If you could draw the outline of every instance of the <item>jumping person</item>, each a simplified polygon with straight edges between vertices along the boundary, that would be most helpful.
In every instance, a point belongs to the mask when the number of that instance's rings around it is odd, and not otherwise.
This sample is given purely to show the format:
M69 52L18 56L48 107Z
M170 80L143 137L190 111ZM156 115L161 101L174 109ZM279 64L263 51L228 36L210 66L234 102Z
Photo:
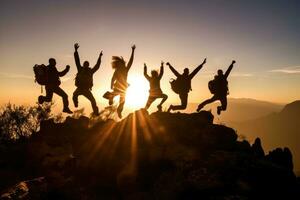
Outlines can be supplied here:
M209 85L210 92L214 95L211 98L206 100L200 104L199 105L197 109L198 112L206 105L218 100L221 102L221 106L218 106L217 109L217 114L220 115L221 113L221 111L225 111L227 107L227 96L229 93L228 87L228 83L227 79L232 69L235 62L234 59L231 64L228 68L224 75L223 72L220 68L218 71L218 73L214 78L214 80L210 81L208 85Z
M121 117L122 119L122 112L124 107L126 91L129 85L127 82L127 79L128 73L132 65L134 57L134 54L136 46L134 45L130 48L132 49L131 56L126 66L126 63L122 57L117 56L113 56L112 59L112 68L116 70L115 71L111 80L111 88L113 91L110 95L109 100L109 104L112 105L113 103L113 98L116 96L120 95L119 106L118 104L117 113L120 119Z
M160 87L160 81L163 75L164 71L164 64L162 61L161 64L159 75L158 72L156 70L152 70L151 73L151 78L147 73L147 67L145 63L144 66L144 74L145 78L149 81L150 85L149 96L146 104L145 109L148 109L153 102L158 98L163 98L158 106L157 105L158 111L162 111L162 104L167 100L168 96L162 92L161 88Z
M59 87L61 83L60 78L61 77L65 75L66 75L70 68L70 67L71 66L67 65L64 71L59 72L56 67L56 61L53 57L49 59L49 64L48 66L44 66L46 70L45 69L47 76L47 81L45 82L46 96L39 96L38 99L39 104L43 104L45 102L51 102L53 97L53 93L55 93L60 96L62 97L63 103L63 112L70 114L73 112L69 109L68 95L64 92L64 90Z
M81 67L80 59L78 51L79 46L77 42L74 46L75 50L74 55L76 65L78 73L77 73L75 81L76 89L73 94L73 101L76 108L78 107L78 96L81 95L85 96L91 103L93 110L93 115L97 116L98 114L99 116L99 111L97 106L96 101L91 91L93 86L93 74L99 69L101 62L101 58L103 54L101 50L97 62L93 68L89 68L89 62L85 61Z
M174 74L177 78L174 80L170 82L172 88L175 93L179 94L180 99L181 101L181 105L170 105L168 112L169 112L172 110L182 110L186 109L188 101L188 93L192 90L191 87L191 82L192 78L196 75L206 62L206 57L203 62L191 73L189 73L189 69L187 68L184 69L184 73L182 74L181 74L175 70L173 66L172 67L170 63L167 63L170 69Z

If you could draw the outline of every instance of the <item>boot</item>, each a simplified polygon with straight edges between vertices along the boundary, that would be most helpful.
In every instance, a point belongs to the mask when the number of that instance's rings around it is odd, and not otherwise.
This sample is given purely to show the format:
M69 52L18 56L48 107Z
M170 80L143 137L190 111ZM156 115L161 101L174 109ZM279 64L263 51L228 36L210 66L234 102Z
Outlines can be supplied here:
M63 110L64 113L72 114L73 112L68 108L70 107L65 107Z
M173 106L174 105L170 105L170 106L167 111L168 112L170 112L172 110Z

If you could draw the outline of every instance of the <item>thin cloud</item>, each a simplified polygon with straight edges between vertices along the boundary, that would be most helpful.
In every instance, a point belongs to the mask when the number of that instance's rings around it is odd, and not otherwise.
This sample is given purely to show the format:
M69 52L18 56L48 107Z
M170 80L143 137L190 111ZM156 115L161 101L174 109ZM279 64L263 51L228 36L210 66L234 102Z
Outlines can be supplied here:
M292 66L290 67L286 67L279 69L270 70L269 72L277 73L290 74L300 74L300 66Z
M231 73L230 76L235 77L246 77L244 78L249 77L253 77L254 75L250 73L242 73L234 72L236 73ZM217 74L216 72L208 71L209 72L205 72L201 73L200 77L201 76L206 77L213 77Z
M34 80L34 73L32 76L21 74L14 73L10 73L0 72L0 77L8 78L13 79L27 79ZM59 79L63 82L64 82L68 81L72 79L72 77L62 77Z
M32 79L33 81L34 77L32 76L30 76L22 74L10 73L0 72L0 76L2 77L16 79Z
M236 77L253 77L253 74L249 73L234 73L231 75L229 76Z

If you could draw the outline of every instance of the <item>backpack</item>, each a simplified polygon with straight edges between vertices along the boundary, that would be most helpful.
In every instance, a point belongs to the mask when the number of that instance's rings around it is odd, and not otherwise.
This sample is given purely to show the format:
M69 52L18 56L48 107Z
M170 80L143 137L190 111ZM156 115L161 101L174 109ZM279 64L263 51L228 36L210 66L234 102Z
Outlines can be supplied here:
M212 95L213 94L221 94L219 95L229 94L228 85L228 83L226 79L224 79L216 78L208 82L208 87Z
M180 94L189 92L191 90L190 83L185 80L184 78L180 77L176 78L178 79L172 79L170 80L171 88L175 93Z
M41 85L46 85L48 82L48 71L47 66L46 66L42 64L43 65L36 65L38 64L34 65L33 69L35 76L35 82L36 82Z
M76 74L75 81L75 86L81 88L87 89L91 89L93 85L93 74L91 70L92 69L82 69Z
M208 87L211 93L212 94L216 94L217 90L217 87L216 80L212 80L208 82Z

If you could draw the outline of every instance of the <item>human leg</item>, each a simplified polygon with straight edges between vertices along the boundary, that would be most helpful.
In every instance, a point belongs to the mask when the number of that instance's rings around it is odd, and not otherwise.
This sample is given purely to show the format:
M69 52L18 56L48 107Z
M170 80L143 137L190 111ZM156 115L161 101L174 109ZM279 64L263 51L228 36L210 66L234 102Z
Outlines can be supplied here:
M53 92L62 97L63 103L63 112L65 112L71 114L72 112L69 108L68 95L58 86L54 88L53 91Z
M98 115L99 113L98 107L97 106L96 101L91 91L90 90L86 90L86 92L85 90L83 94L91 103L91 105L93 110L93 114Z
M47 87L45 87L46 92L46 96L42 96L42 95L38 97L38 100L39 104L43 104L45 102L51 102L51 101L53 97L53 92L52 87L45 86Z
M205 101L198 105L197 112L199 112L204 106L213 102L217 100L218 100L217 96L215 95L209 99L205 100Z
M162 111L162 105L168 98L169 97L165 94L162 94L160 98L162 98L161 102L160 103L157 107L159 111Z
M168 110L168 111L171 110L169 111L174 110L182 110L186 109L188 100L188 93L184 93L179 95L181 101L181 105L171 105Z
M224 96L220 98L221 106L218 106L217 109L217 114L220 115L221 113L221 111L225 111L227 108L227 96Z
M78 97L81 93L79 88L78 88L74 91L73 96L72 98L73 100L74 105L77 109L78 105Z

